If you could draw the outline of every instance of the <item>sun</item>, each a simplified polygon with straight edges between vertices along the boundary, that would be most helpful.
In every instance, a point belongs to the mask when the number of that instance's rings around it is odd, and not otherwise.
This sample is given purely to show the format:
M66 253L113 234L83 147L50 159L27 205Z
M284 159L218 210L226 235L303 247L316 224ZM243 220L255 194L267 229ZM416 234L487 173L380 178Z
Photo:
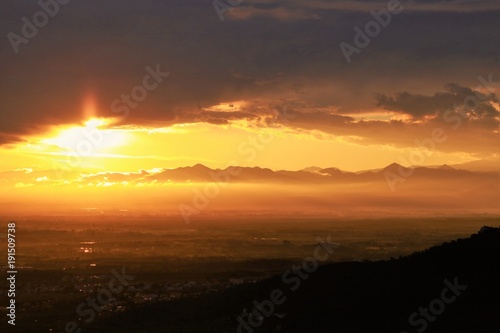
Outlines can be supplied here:
M112 153L111 148L126 145L129 139L126 132L112 127L113 120L105 118L90 118L81 125L60 128L56 128L49 137L41 140L43 144L57 147L61 149L67 154L72 155L77 154L81 156L98 156L105 153Z
M87 128L97 128L111 123L111 122L101 118L93 118L86 121L85 124Z

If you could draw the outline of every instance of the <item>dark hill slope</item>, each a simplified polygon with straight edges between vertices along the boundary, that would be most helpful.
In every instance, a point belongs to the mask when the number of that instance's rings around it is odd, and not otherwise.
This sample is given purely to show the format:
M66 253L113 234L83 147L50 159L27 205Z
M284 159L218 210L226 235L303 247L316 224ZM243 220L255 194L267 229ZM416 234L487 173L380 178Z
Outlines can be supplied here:
M244 308L250 309L254 300L261 302L269 298L270 292L275 289L281 289L287 298L259 327L252 328L253 332L297 332L304 333L327 332L352 333L371 332L415 332L423 327L423 323L411 327L407 319L421 307L428 307L434 299L441 299L446 280L467 286L453 302L446 304L442 313L436 316L432 315L425 332L455 333L460 332L489 333L500 332L500 229L490 229L473 236L440 245L410 256L389 261L369 262L347 262L322 266L307 279L302 281L300 287L294 292L290 291L291 284L284 282L281 275L255 284L243 285L229 289L225 292L147 306L136 309L93 325L85 332L238 332L237 318ZM444 297L453 298L453 293L447 292ZM439 306L439 301L433 301L434 306ZM242 328L241 332L251 332Z

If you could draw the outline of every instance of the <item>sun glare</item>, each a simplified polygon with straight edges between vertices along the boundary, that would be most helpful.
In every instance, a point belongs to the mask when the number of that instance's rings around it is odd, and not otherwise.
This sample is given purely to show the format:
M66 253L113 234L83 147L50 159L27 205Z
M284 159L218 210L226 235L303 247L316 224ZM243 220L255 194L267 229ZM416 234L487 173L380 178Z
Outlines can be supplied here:
M104 120L106 119L93 118L95 119L91 119L85 122L86 127L89 128L97 128L108 124L111 122Z
M127 134L123 131L117 129L107 128L113 121L103 118L92 118L84 122L84 125L62 128L57 129L54 134L49 138L41 140L42 143L59 147L67 151L68 153L77 151L85 146L87 151L90 151L88 155L91 156L96 156L98 153L109 152L106 148L126 145L127 140Z

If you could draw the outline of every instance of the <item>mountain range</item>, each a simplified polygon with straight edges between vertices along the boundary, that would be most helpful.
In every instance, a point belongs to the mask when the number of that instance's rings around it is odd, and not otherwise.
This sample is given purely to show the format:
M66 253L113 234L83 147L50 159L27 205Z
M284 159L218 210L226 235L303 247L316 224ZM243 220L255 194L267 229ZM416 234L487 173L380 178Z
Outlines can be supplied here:
M279 170L275 171L267 168L253 167L230 167L223 169L212 169L200 164L189 167L182 167L174 169L166 169L156 174L141 174L145 180L161 182L223 182L252 183L266 182L287 183L332 183L355 182L368 182L385 181L387 177L400 177L405 178L409 177L431 179L488 179L498 179L500 174L494 171L473 171L458 169L445 165L434 167L413 167L409 168L393 163L382 169L354 172L344 171L334 167L324 168L313 167L296 171Z

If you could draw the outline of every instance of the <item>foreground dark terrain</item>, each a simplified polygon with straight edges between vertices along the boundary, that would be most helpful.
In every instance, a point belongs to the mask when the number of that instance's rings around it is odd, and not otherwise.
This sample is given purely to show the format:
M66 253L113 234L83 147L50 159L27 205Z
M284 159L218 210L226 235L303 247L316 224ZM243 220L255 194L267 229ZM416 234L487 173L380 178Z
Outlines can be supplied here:
M68 332L79 333L116 332L332 332L409 332L492 332L498 331L499 295L499 236L496 228L470 237L484 225L498 225L498 217L471 216L466 218L364 219L236 219L225 221L208 220L188 226L181 223L150 220L139 222L125 220L57 221L17 221L17 315L15 328L2 322L9 332ZM449 291L443 294L449 304L441 300L443 290L451 284L468 286L457 295ZM430 314L428 320L419 312L431 304L439 315ZM7 284L1 284L0 294L5 295ZM2 303L0 313L4 318L6 309Z
M290 290L298 284L291 283L280 275L259 283L240 285L221 292L141 307L99 322L84 330L88 332L307 332L481 332L489 333L498 332L500 328L500 287L500 229L484 229L469 238L449 242L409 256L391 260L371 262L346 262L322 266L303 280L295 291ZM287 298L281 305L276 305L268 316L254 317L255 327L243 325L239 327L237 317L242 316L248 324L244 309L251 313L254 300L261 304L270 298L270 292L279 288L283 293L280 302ZM425 311L413 316L414 324L410 324L408 320L413 313ZM424 313L429 306L434 309L427 311L427 320Z

